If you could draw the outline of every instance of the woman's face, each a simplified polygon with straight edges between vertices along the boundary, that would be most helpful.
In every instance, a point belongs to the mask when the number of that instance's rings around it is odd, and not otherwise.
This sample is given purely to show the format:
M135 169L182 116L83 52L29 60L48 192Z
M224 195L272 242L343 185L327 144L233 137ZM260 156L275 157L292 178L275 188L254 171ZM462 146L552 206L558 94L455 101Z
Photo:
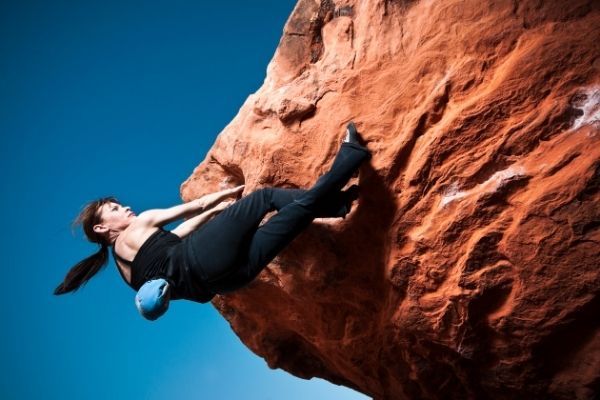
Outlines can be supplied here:
M109 202L102 205L100 209L100 224L112 229L123 229L127 227L136 216L129 206L124 206L120 204L112 202Z

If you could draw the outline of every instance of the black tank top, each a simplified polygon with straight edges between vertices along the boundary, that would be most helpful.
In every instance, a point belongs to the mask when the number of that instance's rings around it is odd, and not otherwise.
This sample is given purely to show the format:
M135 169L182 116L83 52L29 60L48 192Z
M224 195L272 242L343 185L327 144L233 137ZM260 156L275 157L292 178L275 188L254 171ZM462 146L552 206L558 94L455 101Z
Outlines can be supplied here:
M179 246L182 242L181 238L169 231L160 228L147 238L140 248L132 261L126 260L117 254L113 245L112 252L116 259L129 266L131 271L131 283L127 283L137 292L146 281L157 278L163 278L171 283L171 298L176 299L183 298L204 303L210 301L214 295L206 290L199 282L193 282L187 269L181 264L179 255ZM123 279L127 282L120 268L117 268Z

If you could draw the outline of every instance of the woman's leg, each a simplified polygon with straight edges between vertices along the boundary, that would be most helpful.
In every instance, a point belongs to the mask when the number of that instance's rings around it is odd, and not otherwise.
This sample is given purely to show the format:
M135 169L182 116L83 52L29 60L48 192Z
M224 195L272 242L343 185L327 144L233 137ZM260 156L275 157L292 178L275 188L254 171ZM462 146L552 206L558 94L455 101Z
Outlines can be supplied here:
M229 273L239 262L240 255L245 255L247 251L247 245L265 215L269 212L283 207L293 201L300 192L292 192L297 189L261 188L238 200L184 239L185 256L186 262L195 274L205 281L211 281Z
M273 188L261 188L240 199L184 239L184 252L187 265L191 266L192 271L204 281L212 281L230 273L240 262L248 252L248 245L260 223L268 212L281 209L308 192L303 189ZM349 211L352 193L338 192L327 198L323 206L317 212L317 217L343 217Z
M243 264L235 273L214 282L211 286L216 293L225 293L243 286L248 283L285 247L316 218L320 207L330 194L341 189L364 160L370 156L368 150L361 146L350 143L343 143L329 172L318 179L314 186L283 207L263 225L259 227L250 239L245 260Z
M352 202L358 198L358 191L359 189L357 185L354 185L347 190L343 191L336 191L332 193L328 193L326 197L321 201L319 206L316 211L316 218L344 218L350 211ZM273 188L269 188L272 192L271 200L274 209L278 211L290 203L304 195L308 190L304 189Z

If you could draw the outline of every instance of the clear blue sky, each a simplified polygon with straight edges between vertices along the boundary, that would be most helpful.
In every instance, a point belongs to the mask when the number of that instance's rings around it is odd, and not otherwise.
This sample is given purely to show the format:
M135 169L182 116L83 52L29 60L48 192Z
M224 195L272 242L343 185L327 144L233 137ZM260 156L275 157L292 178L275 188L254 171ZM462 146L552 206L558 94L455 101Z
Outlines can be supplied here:
M3 179L0 206L3 225L1 274L2 328L0 332L0 398L5 399L310 399L365 399L361 394L315 379L308 382L268 368L265 362L246 349L212 306L182 301L173 303L167 315L152 324L138 316L133 303L134 292L121 281L113 262L75 295L56 297L50 293L73 264L97 250L79 231L72 235L69 224L84 203L99 196L114 195L137 210L170 206L180 202L179 185L204 158L216 136L235 115L246 97L260 87L286 21L294 5L292 0L208 2L200 1L16 1L0 3L0 164Z

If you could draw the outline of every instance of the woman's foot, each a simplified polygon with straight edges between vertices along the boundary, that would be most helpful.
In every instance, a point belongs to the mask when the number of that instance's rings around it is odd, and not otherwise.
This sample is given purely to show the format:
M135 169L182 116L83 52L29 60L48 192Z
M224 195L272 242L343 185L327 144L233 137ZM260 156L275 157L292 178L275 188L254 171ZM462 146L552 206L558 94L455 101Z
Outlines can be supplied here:
M352 143L361 147L368 153L368 159L372 158L371 157L371 153L366 146L364 141L357 130L355 124L351 121L347 124L346 136L343 143ZM353 174L353 176L358 176L358 171Z
M347 190L338 192L330 197L323 205L320 212L318 213L318 217L325 218L344 218L351 210L353 202L357 200L359 196L359 185L352 185Z
M344 140L344 142L352 143L357 144L361 146L363 146L362 139L359 134L354 123L352 121L348 123L346 132L346 136Z
M353 184L355 185L350 186L347 190L342 192L345 196L345 200L346 214L349 213L354 202L358 199L359 195L360 189L359 185Z

